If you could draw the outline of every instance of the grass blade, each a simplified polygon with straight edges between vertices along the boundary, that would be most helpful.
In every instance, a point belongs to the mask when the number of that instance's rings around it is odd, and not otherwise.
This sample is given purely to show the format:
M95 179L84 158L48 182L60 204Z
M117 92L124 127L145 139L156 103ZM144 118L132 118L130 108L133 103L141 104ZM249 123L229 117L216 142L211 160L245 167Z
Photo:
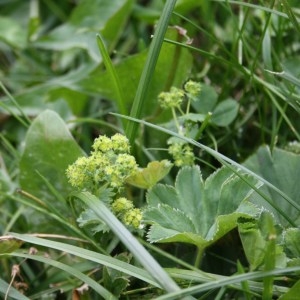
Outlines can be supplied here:
M20 253L15 252L13 253L5 254L12 256L25 258L30 259L41 262L45 264L50 265L54 267L70 274L85 283L94 290L105 299L107 299L116 300L117 298L111 293L91 278L78 270L77 269L65 264L58 261L47 258L43 256Z
M103 39L101 35L97 33L97 41L98 47L103 59L104 64L113 84L116 94L116 100L118 108L118 110L123 113L121 114L127 115L127 111L125 105L123 94L120 83L119 78L110 58L109 54L107 50ZM126 120L122 121L124 129L127 122L123 122Z
M152 285L157 287L161 287L146 271L119 260L106 255L101 254L93 251L88 250L75 246L64 243L54 241L35 237L25 234L10 233L10 235L19 240L49 248L55 249L64 252L89 260L119 271L139 279Z
M173 10L177 0L167 0L165 5L160 19L157 25L156 30L154 34L153 40L150 46L148 55L139 83L133 104L130 114L131 117L136 118L140 118L142 114L142 111L150 84L155 68L158 58L163 41L165 33L167 29L170 18ZM134 122L128 122L126 129L126 134L132 146L136 135L138 124Z

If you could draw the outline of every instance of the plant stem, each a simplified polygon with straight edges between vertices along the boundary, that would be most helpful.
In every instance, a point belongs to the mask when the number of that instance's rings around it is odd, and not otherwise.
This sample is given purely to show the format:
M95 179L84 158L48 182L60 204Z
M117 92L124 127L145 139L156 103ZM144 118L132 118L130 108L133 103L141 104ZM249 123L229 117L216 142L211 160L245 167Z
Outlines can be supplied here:
M204 252L204 249L202 248L198 247L197 251L197 255L196 257L194 266L197 268L201 268L200 267L202 260Z

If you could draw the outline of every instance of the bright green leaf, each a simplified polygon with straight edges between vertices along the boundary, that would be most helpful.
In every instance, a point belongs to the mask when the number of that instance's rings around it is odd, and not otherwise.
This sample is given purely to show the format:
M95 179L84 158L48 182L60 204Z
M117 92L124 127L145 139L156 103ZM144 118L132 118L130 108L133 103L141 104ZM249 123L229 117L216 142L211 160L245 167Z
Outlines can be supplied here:
M127 177L126 182L134 186L141 188L147 189L152 187L153 186L167 175L172 167L172 165L168 160L165 160L161 161L154 161L149 163L146 168L139 169L139 170L128 178Z
M285 294L278 298L278 300L297 300L299 299L300 287L300 280L298 280L289 290L289 291L285 293Z

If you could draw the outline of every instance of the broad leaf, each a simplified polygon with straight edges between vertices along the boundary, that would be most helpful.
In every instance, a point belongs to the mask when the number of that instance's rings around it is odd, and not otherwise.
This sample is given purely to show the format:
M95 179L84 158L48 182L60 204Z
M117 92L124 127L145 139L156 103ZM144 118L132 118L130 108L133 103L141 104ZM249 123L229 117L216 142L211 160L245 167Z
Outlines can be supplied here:
M264 209L261 214L258 220L251 219L245 220L239 220L238 228L241 240L245 254L250 266L250 269L253 271L267 264L267 261L273 261L274 265L278 268L286 267L286 256L281 245L280 246L281 238L281 230L280 230L274 226L274 216ZM274 254L267 252L274 246Z
M25 140L25 146L23 154L20 161L20 176L19 180L21 188L30 193L45 200L55 199L49 192L48 188L40 174L45 178L55 187L56 191L64 196L68 195L72 189L67 180L65 173L66 168L80 156L85 155L71 135L64 121L53 111L47 110L42 113L34 120L27 133Z
M280 300L298 300L299 298L300 284L300 280L298 280L287 292L277 299Z
M287 229L284 235L284 244L288 257L293 258L299 258L300 256L300 229L298 228L289 228L291 229Z
M184 242L194 244L203 249L216 241L237 226L237 221L239 217L250 218L255 217L259 212L257 208L247 201L252 192L251 188L240 178L227 168L223 167L213 174L204 182L198 166L182 168L179 172L175 183L175 187L159 184L150 189L147 196L148 207L144 212L144 221L151 225L148 235L149 242ZM247 175L243 174L244 179L256 186L260 185L257 181Z
M226 99L218 104L214 110L212 115L211 122L217 125L218 126L226 126L230 124L236 117L238 112L238 105L236 101L232 99Z
M46 36L39 39L34 45L37 47L54 50L66 50L74 48L79 48L84 49L88 52L92 59L99 63L101 59L96 42L96 33L103 32L104 37L110 40L110 44L118 37L121 29L126 21L131 8L132 0L87 0L81 2L73 11L68 21L59 27L56 28Z
M244 164L248 168L268 181L292 199L295 203L300 204L300 198L298 178L300 178L300 156L274 147L272 154L270 150L267 146L261 146L255 154L248 159ZM270 188L264 186L262 190L272 201L275 206L275 209L263 199L256 194L255 197L251 197L251 201L260 207L264 207L273 212L279 222L284 226L290 226L290 224L282 214L280 210L297 225L300 225L300 211L299 211L279 194Z

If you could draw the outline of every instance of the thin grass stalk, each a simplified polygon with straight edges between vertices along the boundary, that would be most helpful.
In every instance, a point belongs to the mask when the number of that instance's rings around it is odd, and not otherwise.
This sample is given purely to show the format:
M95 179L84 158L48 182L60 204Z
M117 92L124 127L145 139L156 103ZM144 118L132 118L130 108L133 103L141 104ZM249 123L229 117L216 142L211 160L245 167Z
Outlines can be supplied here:
M149 52L146 61L138 86L135 96L130 114L131 117L140 119L142 115L142 108L145 106L145 102L147 98L147 93L149 89L150 83L154 73L155 68L162 45L167 28L169 23L170 18L176 3L176 0L167 0L158 23L151 43L149 48ZM126 135L129 140L131 145L133 146L137 131L138 125L136 122L128 122L126 129Z
M280 269L276 269L271 271L263 272L265 271L250 272L243 274L235 275L231 277L218 280L214 282L209 282L198 285L183 289L180 291L167 294L156 298L156 300L171 300L180 299L184 296L191 295L196 293L200 293L224 287L225 286L231 286L231 285L241 283L248 280L255 280L270 276L283 275L285 276L290 273L300 272L300 266L292 267Z
M103 39L101 35L97 33L97 43L98 47L103 59L104 64L109 75L115 90L116 94L116 100L118 108L118 110L123 113L121 114L127 115L127 110L125 104L123 93L118 75L111 60ZM123 128L125 128L127 122L123 120L122 122Z

